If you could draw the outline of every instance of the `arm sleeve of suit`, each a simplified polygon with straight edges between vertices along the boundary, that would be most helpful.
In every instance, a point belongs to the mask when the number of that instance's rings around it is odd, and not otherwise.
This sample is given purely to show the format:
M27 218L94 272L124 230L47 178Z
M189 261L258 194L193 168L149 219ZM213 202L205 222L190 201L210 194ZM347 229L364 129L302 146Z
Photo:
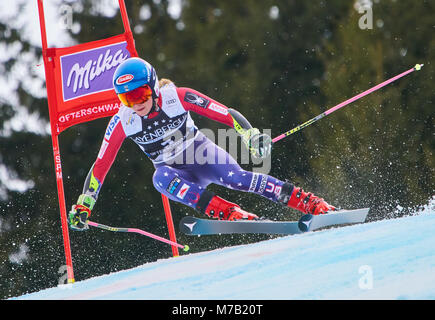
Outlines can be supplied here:
M188 88L177 88L178 95L183 106L186 111L192 111L208 118L227 125L235 129L240 134L253 127L248 120L239 112L233 108L229 108L213 99L195 90Z
M119 115L114 115L110 121L105 132L104 138L97 158L90 170L85 181L82 193L90 195L97 199L101 188L107 174L112 165L121 146L126 136L120 120Z

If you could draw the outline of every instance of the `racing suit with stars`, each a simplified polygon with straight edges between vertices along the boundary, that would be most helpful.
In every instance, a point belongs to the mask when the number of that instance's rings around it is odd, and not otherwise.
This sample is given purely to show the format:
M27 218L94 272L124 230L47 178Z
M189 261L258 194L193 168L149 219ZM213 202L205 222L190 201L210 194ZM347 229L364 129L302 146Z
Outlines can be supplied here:
M153 178L153 183L155 188L170 199L182 203L200 211L198 204L208 185L212 183L236 190L256 193L275 202L282 201L279 197L285 182L266 174L256 173L242 169L233 157L206 137L195 125L190 115L190 111L227 125L240 133L251 128L250 124L239 112L220 103L190 88L180 88L171 84L161 87L159 99L148 116L139 116L130 108L121 105L119 112L112 117L107 127L98 156L86 179L83 192L97 199L99 193L106 176L124 140L130 137L151 160L156 168ZM291 194L291 190L286 190L286 194ZM208 204L202 203L202 208Z

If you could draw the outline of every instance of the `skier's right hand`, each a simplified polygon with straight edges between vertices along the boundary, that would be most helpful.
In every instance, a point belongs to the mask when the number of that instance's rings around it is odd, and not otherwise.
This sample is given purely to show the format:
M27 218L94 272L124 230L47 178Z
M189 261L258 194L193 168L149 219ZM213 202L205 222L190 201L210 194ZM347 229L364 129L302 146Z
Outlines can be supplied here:
M255 158L260 158L264 159L270 156L272 148L272 139L266 134L262 134L258 128L251 128L242 133L242 140L245 144L247 148L250 152Z
M73 205L68 217L68 221L71 229L78 231L83 231L88 229L88 219L95 204L96 200L91 196L82 193L79 197L77 204Z

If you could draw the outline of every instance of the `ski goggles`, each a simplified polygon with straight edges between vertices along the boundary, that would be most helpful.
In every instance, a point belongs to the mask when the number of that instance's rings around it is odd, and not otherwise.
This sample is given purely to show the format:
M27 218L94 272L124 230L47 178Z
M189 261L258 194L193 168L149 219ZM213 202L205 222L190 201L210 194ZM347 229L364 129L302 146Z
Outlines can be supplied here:
M137 104L141 104L147 101L151 98L152 94L152 90L151 89L148 85L144 85L133 90L125 93L118 94L118 96L121 102L126 106L131 108L133 105Z

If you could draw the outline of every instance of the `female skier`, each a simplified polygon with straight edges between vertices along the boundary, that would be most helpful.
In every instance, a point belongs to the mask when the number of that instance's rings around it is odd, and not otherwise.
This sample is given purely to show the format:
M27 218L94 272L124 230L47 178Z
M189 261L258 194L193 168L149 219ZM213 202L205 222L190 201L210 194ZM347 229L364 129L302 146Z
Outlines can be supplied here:
M147 62L139 58L129 58L120 64L114 74L113 81L114 89L123 105L111 119L107 127L98 156L89 172L84 185L83 192L69 214L70 227L75 230L84 230L88 228L87 221L95 204L105 178L125 138L131 138L151 160L156 168L153 178L154 187L171 200L183 203L210 217L224 220L259 219L256 215L242 210L239 205L225 200L205 188L212 183L236 190L255 193L270 200L300 211L304 213L323 214L336 208L320 198L308 193L288 182L282 181L272 176L243 170L231 155L215 144L197 129L189 113L191 111L234 128L240 135L252 155L258 158L264 158L270 155L272 144L271 138L252 126L239 112L220 103L192 89L176 87L170 80L163 79L159 82L154 68Z

